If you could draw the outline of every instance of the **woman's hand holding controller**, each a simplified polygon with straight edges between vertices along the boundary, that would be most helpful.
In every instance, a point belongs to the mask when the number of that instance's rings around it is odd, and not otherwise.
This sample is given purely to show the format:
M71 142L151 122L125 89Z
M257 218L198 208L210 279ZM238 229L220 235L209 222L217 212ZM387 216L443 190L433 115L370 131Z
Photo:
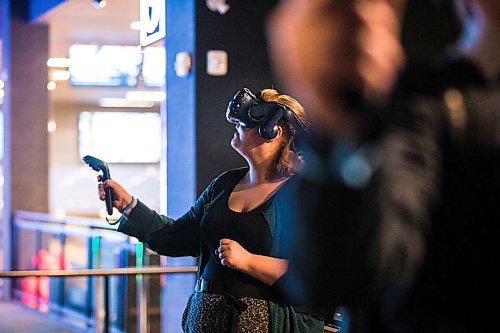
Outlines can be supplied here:
M98 181L98 194L100 200L104 201L106 197L106 188L110 188L113 194L112 195L113 198L112 203L113 207L117 208L121 213L128 205L132 204L125 214L127 216L136 205L138 201L120 184L112 179L108 179L103 182L101 174L97 177Z

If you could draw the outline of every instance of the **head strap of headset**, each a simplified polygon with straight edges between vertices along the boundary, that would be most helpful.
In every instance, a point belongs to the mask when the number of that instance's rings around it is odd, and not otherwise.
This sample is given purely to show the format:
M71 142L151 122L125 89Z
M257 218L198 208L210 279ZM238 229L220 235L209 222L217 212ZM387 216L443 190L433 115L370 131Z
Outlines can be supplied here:
M284 105L274 102L268 102L264 101L255 95L247 88L243 88L235 94L229 102L226 112L226 117L229 122L233 123L237 123L244 127L252 128L257 127L259 134L264 138L270 140L276 137L278 130L278 122L282 119L290 123L296 132L296 137L301 135L308 130L302 123L291 109Z

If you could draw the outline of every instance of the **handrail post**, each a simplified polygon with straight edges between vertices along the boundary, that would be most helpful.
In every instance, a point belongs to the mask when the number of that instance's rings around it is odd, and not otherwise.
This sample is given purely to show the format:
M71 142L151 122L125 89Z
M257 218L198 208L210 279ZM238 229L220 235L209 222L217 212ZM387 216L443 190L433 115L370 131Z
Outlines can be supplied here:
M103 289L104 295L104 333L109 333L110 325L110 310L109 289L109 275L105 275L103 276L104 280L104 291Z
M148 299L149 279L148 275L136 274L136 290L137 298L136 302L138 311L137 324L137 328L138 332L144 333L148 332L148 314L147 310L148 304ZM143 268L145 261L145 249L143 243L138 243L136 246L136 266Z
M103 288L105 288L103 281L97 276L93 277L94 289L94 316L95 332L98 333L104 332L104 314L103 316L104 308L104 298L105 298ZM92 268L100 267L100 236L91 236L90 241L91 253L90 257L91 261L90 263ZM101 295L104 296L102 299Z

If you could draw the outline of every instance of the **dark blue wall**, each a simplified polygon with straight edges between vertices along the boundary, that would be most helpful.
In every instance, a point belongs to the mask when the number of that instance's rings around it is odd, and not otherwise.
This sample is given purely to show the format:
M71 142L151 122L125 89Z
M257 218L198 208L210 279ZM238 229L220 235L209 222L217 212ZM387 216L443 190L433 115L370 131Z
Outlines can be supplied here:
M234 126L225 120L225 112L228 101L236 91L243 87L247 87L253 90L276 86L271 73L263 28L265 18L275 1L230 1L231 9L224 15L212 12L207 8L204 1L197 1L196 13L196 83L197 183L197 190L199 194L210 180L224 170L233 167L245 165L245 161L231 148L230 141L234 132ZM228 75L219 77L206 75L206 53L210 50L225 50L228 54Z
M177 218L187 211L196 199L196 114L195 97L196 73L194 67L187 77L179 77L175 74L174 65L176 54L180 52L187 52L194 57L195 51L195 0L171 1L166 1L166 35L165 44L167 57L166 62L167 66L166 81L167 91L166 112L167 164L167 216ZM190 295L193 291L195 280L195 274L190 275L180 274L170 274L165 277L165 283L162 289L162 332L175 333L180 331L182 314ZM167 266L190 266L196 264L196 259L191 257L179 258L169 258L164 259Z
M166 49L167 53L167 100L166 104L167 142L167 212L169 216L177 217L187 211L201 192L216 175L229 168L244 165L244 161L229 145L235 128L225 120L225 111L228 100L235 92L243 87L259 89L273 86L263 28L264 20L273 2L230 2L231 9L224 15L212 12L207 8L204 1L187 0L183 1L172 0L166 1L167 23ZM166 319L163 323L163 332L179 332L182 312L194 285L194 279L190 277L169 275L163 290L164 294ZM206 72L206 55L208 50L225 50L229 56L229 73L221 77L209 76ZM177 77L174 70L175 55L185 51L191 54L193 67L188 77ZM195 263L193 258L166 258L167 266L188 265Z

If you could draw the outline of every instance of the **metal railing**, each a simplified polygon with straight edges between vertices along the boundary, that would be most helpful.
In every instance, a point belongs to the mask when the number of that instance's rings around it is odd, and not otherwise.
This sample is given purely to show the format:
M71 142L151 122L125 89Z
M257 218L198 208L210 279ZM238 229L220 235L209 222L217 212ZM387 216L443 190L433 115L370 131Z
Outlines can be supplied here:
M0 279L7 278L42 277L66 277L99 276L103 276L103 288L104 314L102 326L102 332L108 333L110 330L110 324L109 279L110 276L121 275L150 275L176 273L193 273L197 271L197 266L187 266L185 267L164 267L128 268L100 269L88 269L66 270L29 270L7 271L0 271ZM147 327L147 318L140 315L139 320L146 320L146 322L139 323L139 327ZM100 332L101 330L98 324L96 327L96 332ZM143 309L139 309L139 313L143 313ZM142 302L140 306L144 306Z
M79 277L102 277L101 284L94 286L94 294L102 296L101 302L96 302L93 306L97 310L102 309L104 314L96 311L95 322L91 326L95 327L95 332L103 332L108 333L117 327L112 327L110 304L110 276L126 276L133 275L139 279L137 287L137 308L138 312L137 327L137 332L147 332L149 319L147 314L148 300L147 280L149 276L176 273L197 273L197 266L180 266L175 267L157 266L148 266L146 267L94 268L82 269L47 269L0 271L0 279L8 279L36 277L60 277L64 278ZM36 233L36 248L40 248L40 234L47 234L58 235L64 245L66 236L74 236L90 239L92 249L96 243L98 249L101 243L98 239L104 239L120 243L122 247L127 248L131 251L136 249L137 241L133 241L127 236L116 232L114 228L104 224L102 219L74 217L57 218L50 214L21 211L17 211L14 215L13 227L15 231L13 235L18 236L18 230L30 230ZM88 255L91 261L90 266L95 267L92 262L93 258L100 264L99 256L91 251ZM144 254L136 256L136 266L144 265ZM325 332L338 332L339 326L325 326Z
M111 227L101 219L95 218L68 216L60 217L45 213L22 211L16 211L13 216L12 231L13 244L11 262L12 271L0 271L0 278L9 298L19 300L29 306L61 316L67 322L80 327L95 328L96 332L108 331L124 332L136 325L137 332L147 332L149 325L153 326L162 323L149 316L156 316L157 302L171 302L154 294L160 286L156 284L150 284L150 279L170 273L194 273L197 269L194 260L167 266L167 260L146 248L136 239L115 231L117 226ZM40 297L40 288L47 288L49 283L49 292ZM52 283L40 280L49 278L55 278ZM48 253L46 261L40 258ZM126 276L135 276L135 279L126 279ZM176 305L175 312L182 311ZM36 279L34 283L26 279ZM186 283L185 290L190 289ZM48 262L55 263L52 267Z

